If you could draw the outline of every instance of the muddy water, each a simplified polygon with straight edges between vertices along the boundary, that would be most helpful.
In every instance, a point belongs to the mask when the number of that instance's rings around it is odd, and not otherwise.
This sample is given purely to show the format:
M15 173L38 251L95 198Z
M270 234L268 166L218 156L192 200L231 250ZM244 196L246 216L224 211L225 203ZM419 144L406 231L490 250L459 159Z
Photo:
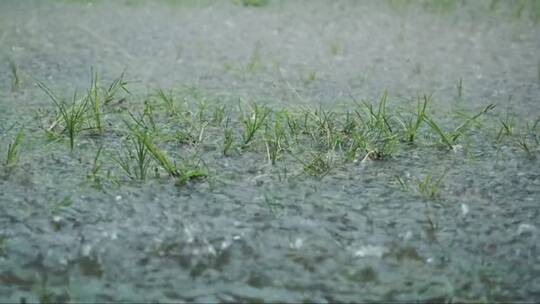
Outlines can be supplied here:
M90 66L96 67L107 81L125 69L134 95L141 96L157 87L194 86L231 104L241 98L254 99L277 107L345 103L353 98L373 100L388 88L393 106L410 107L418 93L434 93L433 111L449 126L455 126L453 111L475 109L490 103L497 104L497 113L513 112L520 122L540 116L539 60L540 28L526 16L516 17L512 7L501 6L490 12L490 2L476 1L437 12L414 6L392 6L379 1L272 1L265 7L243 7L228 2L50 1L3 1L0 6L0 56L17 64L20 81L15 89L6 59L0 77L0 141L3 151L18 127L26 128L26 139L18 166L0 178L0 300L7 301L31 300L80 301L134 300L214 302L420 300L531 300L540 298L539 214L540 186L539 162L511 145L494 145L497 129L479 131L462 140L463 148L451 153L430 145L402 149L389 160L346 164L320 179L296 172L298 166L289 160L271 169L262 153L249 153L224 158L218 149L209 149L205 155L212 178L179 188L165 178L153 178L144 183L131 182L97 189L86 178L95 152L92 139L82 140L75 155L70 155L64 144L47 142L35 118L36 111L52 110L51 102L34 85L36 80L45 81L66 96L87 86ZM423 199L416 191L416 179L448 170L438 199ZM401 177L409 186L401 186L396 177ZM463 90L456 89L461 78Z

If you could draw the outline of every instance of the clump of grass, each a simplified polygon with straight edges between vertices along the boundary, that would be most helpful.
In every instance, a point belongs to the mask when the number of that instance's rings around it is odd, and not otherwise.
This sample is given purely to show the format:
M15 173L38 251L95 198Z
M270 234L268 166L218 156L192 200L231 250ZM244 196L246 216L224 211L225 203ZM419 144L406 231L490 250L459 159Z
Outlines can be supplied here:
M131 93L127 88L127 86L128 82L124 79L125 75L125 71L123 71L118 77L113 80L113 81L105 91L103 98L103 102L104 104L108 104L115 99L115 95L116 96L118 92L123 91L128 94L132 94Z
M99 188L101 188L102 175L100 173L103 164L101 160L100 159L103 148L103 147L104 146L100 145L93 160L92 165L87 175L87 179L92 182Z
M456 86L458 99L461 100L462 100L463 94L463 79L461 78L460 77L459 81L458 81Z
M454 0L424 0L422 3L423 7L428 11L435 13L444 14L455 11L456 7L457 6L459 2Z
M425 120L426 114L426 110L427 106L431 99L432 95L428 96L424 95L422 101L418 96L415 116L413 118L412 116L405 120L403 119L398 119L398 122L402 125L403 133L403 138L405 142L412 143L414 142L417 135L419 129Z
M312 138L314 142L318 143L322 150L330 150L335 149L339 142L339 135L336 128L336 118L337 113L331 110L327 110L322 107L320 107L313 112L307 111L306 114L314 124L313 126L308 129Z
M304 81L304 85L306 86L310 84L316 80L317 76L317 71L308 71L305 77Z
M160 88L157 90L157 94L160 99L164 104L167 112L171 115L176 115L176 109L174 103L174 98L173 100L172 92L166 93Z
M20 150L20 146L24 137L24 133L23 129L20 129L16 134L12 141L8 144L8 149L7 149L5 158L4 163L6 167L10 167L14 166L17 162L19 157Z
M443 170L445 171L439 176L435 176L430 174L425 175L424 178L417 180L417 189L419 194L425 199L434 199L440 195L440 189L442 185L443 181L447 174L447 170Z
M268 160L271 165L275 165L276 161L280 156L282 152L286 150L287 143L287 136L284 128L282 122L282 114L278 114L276 118L272 124L267 124L265 132L264 139L267 155Z
M537 80L540 85L540 59L537 64Z
M38 82L38 86L47 94L54 104L56 106L59 118L53 122L49 129L51 132L59 123L63 123L63 130L59 133L66 133L69 140L70 151L74 151L75 139L84 128L84 124L86 120L86 115L89 105L89 100L88 96L81 99L77 98L76 91L73 96L72 101L69 105L64 101L59 100L51 90L42 82Z
M250 113L242 113L242 124L244 125L244 129L242 135L243 142L243 146L246 147L254 138L257 131L263 126L266 119L270 113L270 109L265 106L252 103Z
M475 122L479 117L485 114L496 107L494 106L496 105L490 104L481 111L473 116L467 119L460 125L452 131L447 132L443 131L441 127L431 118L426 115L424 116L424 120L439 137L442 144L450 149L453 149L456 142L468 129L471 123Z
M213 110L211 117L211 121L214 126L221 126L226 116L226 109L225 105L217 105Z
M229 152L233 145L234 141L233 135L233 131L229 126L230 121L230 117L228 117L225 126L223 130L223 147L222 151L224 156L228 156Z
M150 157L142 136L129 136L127 140L127 144L121 149L117 156L113 158L130 179L143 181L146 180L151 158ZM136 165L131 165L133 161Z
M514 117L507 112L504 117L499 119L500 127L496 137L496 142L501 142L505 137L510 136L514 133L514 125L515 127Z
M94 69L91 73L91 82L90 87L88 91L88 96L91 112L91 117L92 123L91 128L95 130L100 134L102 133L102 108L101 110L102 103L98 85L98 77L97 73Z
M341 41L339 40L333 40L329 43L329 47L330 53L332 56L338 56L343 54L343 45Z
M16 64L13 60L9 59L8 61L11 74L11 91L13 92L17 91L20 87L21 82L20 77L18 70L18 68Z
M146 130L135 129L131 132L133 132L133 136L137 137L140 142L155 162L171 176L176 178L181 176L181 174L175 163L167 156L165 152L156 145L151 138Z
M0 256L5 256L7 247L7 242L8 238L4 234L0 234Z
M374 130L381 134L388 135L392 133L392 128L390 124L390 118L387 113L387 107L388 93L389 92L385 91L380 99L379 104L377 108L375 108L370 104L364 101L363 103L368 111L368 115L369 119L365 123L370 130Z
M247 63L246 67L249 72L255 72L261 65L260 45L261 44L257 43L252 53L248 63Z
M540 117L532 122L527 122L525 126L525 132L520 133L516 141L516 146L524 152L525 152L529 159L535 159L539 150L540 152L540 131L537 129L540 125Z
M266 192L264 194L264 202L270 213L274 216L278 216L280 212L284 209L284 206L280 203L279 202L277 197L273 194Z
M365 150L366 154L363 159L380 160L388 157L395 153L398 147L398 134L395 132L391 122L393 118L387 111L388 92L386 90L381 97L378 106L376 107L364 101L363 104L367 117L362 113L361 109L356 111L357 116L360 121L361 129L354 137L357 143ZM411 122L411 127L410 132L414 131L415 126Z
M391 156L397 151L398 147L398 137L395 133L394 135L389 135L385 137L379 138L380 137L369 139L365 142L365 147L366 153L362 161L371 160L381 160L386 159Z
M176 179L176 185L184 185L188 180L199 179L205 177L208 175L207 171L196 165L183 164L177 165L175 161L170 158L164 150L160 148L155 143L151 135L147 130L136 125L132 126L128 124L135 148L135 153L134 157L138 168L134 171L129 167L125 157L121 159L119 163L124 171L129 174L133 171L132 175L142 180L146 177L146 172L147 172L150 159L165 171L170 176Z
M319 177L323 177L330 173L334 166L335 165L335 161L333 157L327 153L312 153L311 158L307 161L295 156L296 160L302 164L304 172L309 175Z
M189 165L188 166L184 166L181 171L180 169L180 174L176 179L176 185L180 186L186 184L188 181L193 180L197 180L205 178L208 176L208 170L197 165Z
M233 0L234 3L242 5L247 7L251 6L252 7L261 7L265 6L269 4L270 0Z

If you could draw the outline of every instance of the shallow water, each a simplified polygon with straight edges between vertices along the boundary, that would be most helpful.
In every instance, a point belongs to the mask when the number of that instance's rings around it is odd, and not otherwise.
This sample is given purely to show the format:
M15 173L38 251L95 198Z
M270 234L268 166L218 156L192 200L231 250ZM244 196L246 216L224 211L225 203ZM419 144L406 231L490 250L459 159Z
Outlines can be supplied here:
M528 156L512 142L495 143L498 119L507 112L513 113L519 126L540 117L540 27L526 16L516 17L512 7L502 6L490 11L490 1L474 1L438 12L414 6L393 6L381 1L273 1L265 7L245 7L226 2L52 1L1 1L0 8L0 56L16 63L21 82L14 89L10 72L0 73L0 150L2 154L18 128L23 127L26 135L17 167L0 174L0 300L106 301L121 300L217 302L298 301L331 302L383 300L459 301L534 300L540 297L539 217L540 181L537 145ZM294 160L286 157L274 167L267 164L265 152L249 151L224 158L217 142L208 142L199 150L180 145L171 147L172 154L201 153L211 175L206 180L179 187L164 175L141 182L124 181L97 188L87 178L98 144L105 144L105 156L120 148L115 133L102 140L82 135L72 155L64 142L46 141L35 111L54 111L49 98L33 84L42 80L66 97L87 87L91 65L108 81L125 69L134 102L139 104L156 88L191 86L220 103L234 105L240 99L256 100L276 108L315 105L353 104L352 99L376 100L387 88L392 107L412 108L417 94L435 93L431 111L448 127L459 125L455 111L476 110L490 103L498 107L467 135L453 153L427 143L401 149L387 160L344 163L322 178L308 176ZM427 175L437 176L447 170L438 198L424 198L417 191L416 181ZM108 162L101 171L121 175L114 163ZM456 87L461 78L463 88L460 97Z

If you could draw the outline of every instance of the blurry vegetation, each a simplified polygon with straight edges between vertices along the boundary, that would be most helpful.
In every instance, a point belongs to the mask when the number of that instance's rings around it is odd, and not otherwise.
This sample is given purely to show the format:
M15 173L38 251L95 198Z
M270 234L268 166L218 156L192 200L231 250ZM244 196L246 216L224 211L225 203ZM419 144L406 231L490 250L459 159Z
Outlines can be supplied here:
M234 4L235 3L240 5L247 6L260 7L265 6L269 4L270 0L232 0Z
M536 23L540 22L540 1L536 0L510 0L512 1L500 0L470 1L458 0L386 0L386 3L392 8L398 10L403 10L412 7L419 7L429 12L442 14L451 13L462 6L474 5L482 9L486 12L496 13L500 12L504 12L511 18L520 19L524 17L528 18Z
M11 74L11 91L14 92L19 90L21 83L20 75L16 63L11 59L8 60L8 61Z
M10 167L14 166L17 162L19 157L20 150L20 146L22 142L24 136L24 132L21 128L16 134L9 144L7 145L7 149L4 161L4 165L9 168Z

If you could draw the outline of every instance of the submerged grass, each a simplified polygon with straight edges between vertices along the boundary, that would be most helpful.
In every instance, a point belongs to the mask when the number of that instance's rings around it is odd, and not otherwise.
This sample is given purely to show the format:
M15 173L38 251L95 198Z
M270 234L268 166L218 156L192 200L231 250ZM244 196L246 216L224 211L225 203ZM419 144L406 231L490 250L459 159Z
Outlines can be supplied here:
M427 200L437 198L440 194L440 192L443 181L447 174L448 170L446 168L443 173L437 176L431 174L427 174L422 178L417 179L416 183L418 192L422 198L427 199Z

